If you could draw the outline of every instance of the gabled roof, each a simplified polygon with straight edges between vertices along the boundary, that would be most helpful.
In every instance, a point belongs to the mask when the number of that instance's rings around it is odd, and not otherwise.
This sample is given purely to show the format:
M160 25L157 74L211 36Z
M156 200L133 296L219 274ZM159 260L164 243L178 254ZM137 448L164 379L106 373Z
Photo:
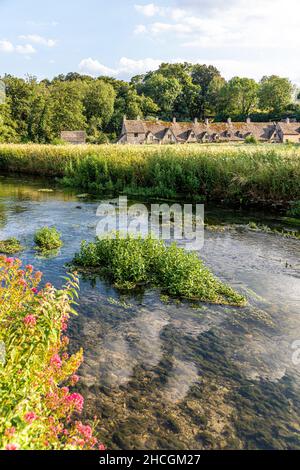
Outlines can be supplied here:
M146 129L144 123L144 121L140 120L130 120L124 119L123 125L124 127L124 133L142 133L142 134L146 133Z
M279 121L277 125L280 130L281 130L283 134L288 135L296 135L300 134L300 124L296 122L294 123L280 122Z

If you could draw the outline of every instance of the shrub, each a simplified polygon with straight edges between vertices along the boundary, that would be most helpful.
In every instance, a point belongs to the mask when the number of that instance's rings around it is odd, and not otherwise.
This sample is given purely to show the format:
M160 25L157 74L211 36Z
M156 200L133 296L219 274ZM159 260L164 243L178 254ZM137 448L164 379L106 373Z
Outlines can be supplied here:
M0 343L2 347L2 356L0 362L0 449L49 450L84 449L103 448L94 435L94 428L96 423L84 425L78 418L84 403L83 396L69 389L75 385L78 379L76 372L82 361L82 350L70 356L67 350L69 340L65 333L70 315L74 312L72 305L77 294L78 283L76 277L72 276L62 290L57 290L49 284L39 291L42 273L33 271L31 264L23 268L21 260L10 258L0 257Z
M20 241L15 238L9 238L11 239L4 240L0 240L0 253L7 254L14 254L19 252L23 250L23 248L20 242Z
M250 135L246 137L245 140L245 144L256 144L258 143L256 138L254 137L256 136Z
M195 253L188 253L174 243L170 246L149 236L145 239L133 237L129 235L123 238L117 233L115 238L104 238L88 244L83 240L80 252L75 255L74 265L85 268L97 268L104 275L110 278L118 288L133 288L140 284L150 283L161 288L167 294L184 298L222 304L245 305L245 298L217 279L212 274Z
M47 251L56 249L62 246L63 243L62 243L61 239L60 234L55 227L43 227L37 231L34 238L35 243L38 249L43 251Z

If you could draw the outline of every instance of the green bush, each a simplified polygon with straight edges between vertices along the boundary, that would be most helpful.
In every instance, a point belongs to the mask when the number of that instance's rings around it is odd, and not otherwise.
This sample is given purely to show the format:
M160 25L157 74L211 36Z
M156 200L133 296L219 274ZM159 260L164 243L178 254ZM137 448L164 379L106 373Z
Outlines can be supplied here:
M256 138L254 137L256 136L250 135L245 138L245 143L248 144L256 144L258 143Z
M43 227L37 231L35 235L34 239L37 249L44 251L47 251L57 249L62 246L63 243L62 243L61 239L60 234L55 227Z
M129 289L141 284L148 283L161 288L167 294L192 300L192 299L221 304L244 305L246 301L244 297L214 277L210 271L197 256L195 253L188 253L174 243L170 246L149 236L145 239L132 237L128 235L124 238L117 233L115 238L103 238L91 243L82 242L81 249L75 256L73 261L76 266L90 269L95 268L112 280L116 287Z
M0 253L7 254L14 254L19 252L23 250L23 248L20 242L20 241L15 238L9 238L11 239L4 240L0 240Z

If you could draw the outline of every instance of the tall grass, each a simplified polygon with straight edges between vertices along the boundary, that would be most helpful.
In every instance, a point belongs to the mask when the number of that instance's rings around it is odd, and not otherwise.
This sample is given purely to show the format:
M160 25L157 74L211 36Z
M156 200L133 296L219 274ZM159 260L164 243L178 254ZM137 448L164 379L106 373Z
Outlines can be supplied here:
M0 171L36 174L62 177L65 184L81 188L90 192L100 193L104 191L125 191L129 194L163 197L172 197L180 195L191 197L244 202L248 201L285 202L300 199L300 147L285 145L232 145L224 144L169 146L121 146L113 145L91 146L51 146L31 145L0 145Z

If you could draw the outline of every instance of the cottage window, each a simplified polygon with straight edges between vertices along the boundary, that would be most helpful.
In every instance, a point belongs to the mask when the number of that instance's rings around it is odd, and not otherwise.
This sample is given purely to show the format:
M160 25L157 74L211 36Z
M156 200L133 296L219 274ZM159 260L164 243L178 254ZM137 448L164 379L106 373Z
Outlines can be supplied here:
M136 138L140 135L138 133L134 133L134 137Z

